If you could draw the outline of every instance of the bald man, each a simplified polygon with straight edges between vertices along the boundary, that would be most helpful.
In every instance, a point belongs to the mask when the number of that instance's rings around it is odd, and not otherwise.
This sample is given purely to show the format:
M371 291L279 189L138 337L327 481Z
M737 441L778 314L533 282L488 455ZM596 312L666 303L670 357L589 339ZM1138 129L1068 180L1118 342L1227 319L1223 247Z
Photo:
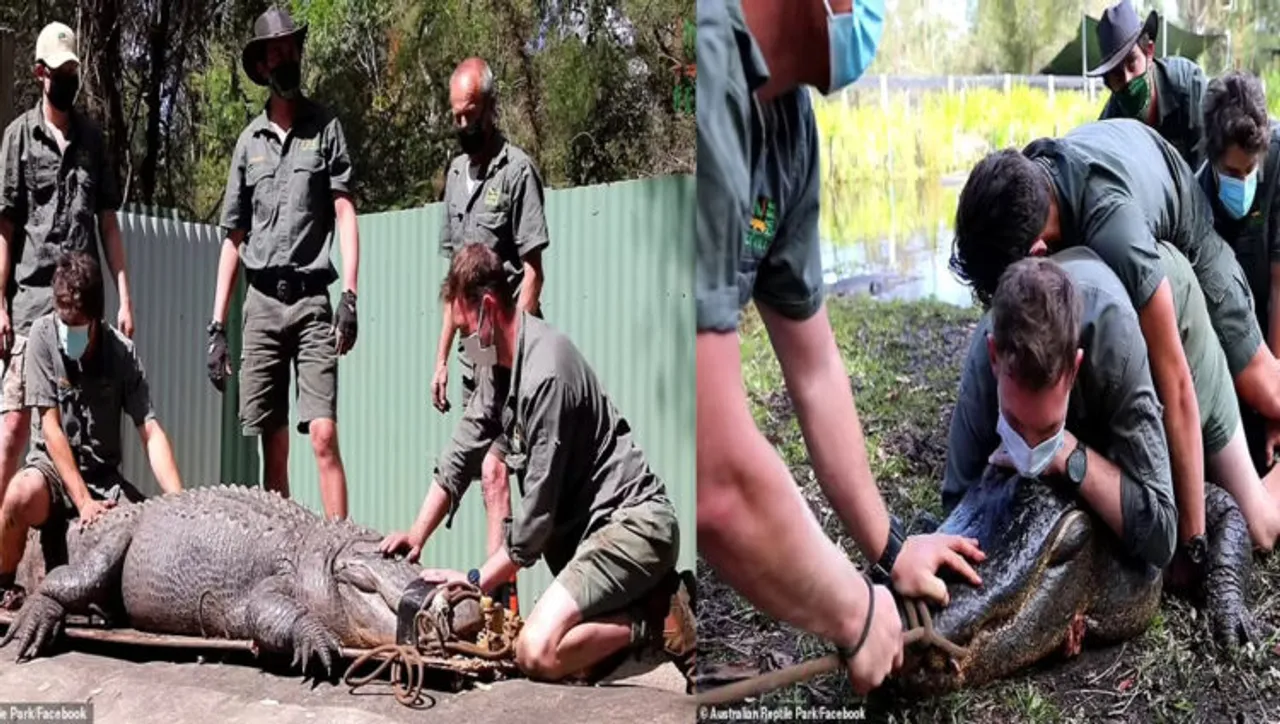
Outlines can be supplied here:
M527 154L509 142L497 126L497 97L493 73L484 59L473 57L459 63L450 80L450 101L456 133L462 152L452 160L446 176L444 216L440 234L440 253L447 259L466 244L479 241L498 253L515 293L518 310L541 317L540 297L544 276L540 257L550 242L544 212L544 188L537 169ZM507 450L505 437L499 437L482 464L482 488L488 523L487 548L491 555L503 545L503 521L511 515L508 469L504 461ZM442 414L451 408L447 398L448 358L455 331L453 319L447 307L442 311L442 325L432 386L433 404ZM460 345L464 409L475 388L474 361ZM494 594L504 601L511 591L503 588Z

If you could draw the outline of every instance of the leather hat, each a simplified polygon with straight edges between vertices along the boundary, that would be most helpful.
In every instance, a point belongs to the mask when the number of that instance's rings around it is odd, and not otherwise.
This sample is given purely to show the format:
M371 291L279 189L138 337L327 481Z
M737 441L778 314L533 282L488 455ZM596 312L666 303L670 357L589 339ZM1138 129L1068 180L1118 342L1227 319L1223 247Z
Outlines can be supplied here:
M1129 0L1121 0L1105 10L1097 26L1097 39L1102 59L1101 63L1093 69L1088 71L1087 75L1093 77L1103 76L1123 61L1144 31L1151 40L1155 40L1159 25L1156 11L1151 11L1145 21L1141 21Z
M242 52L242 66L250 80L261 86L266 86L268 82L267 78L259 74L257 67L258 62L264 59L265 45L269 40L287 37L296 38L300 51L305 43L309 26L305 24L298 26L287 12L273 6L256 18L254 26L254 36L245 46Z

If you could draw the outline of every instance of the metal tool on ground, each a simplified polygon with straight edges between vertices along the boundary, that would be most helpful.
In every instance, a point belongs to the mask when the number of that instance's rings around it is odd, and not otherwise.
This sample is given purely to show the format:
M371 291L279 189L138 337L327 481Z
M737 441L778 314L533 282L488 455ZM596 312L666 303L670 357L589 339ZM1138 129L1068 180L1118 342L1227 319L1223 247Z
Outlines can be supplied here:
M834 653L822 657L718 687L698 694L698 704L721 705L753 697L839 670L843 666L839 654ZM935 631L927 603L923 600L902 598L895 594L901 616L905 617L903 645L908 646L919 643L938 647L952 656L963 657L967 650L944 638Z

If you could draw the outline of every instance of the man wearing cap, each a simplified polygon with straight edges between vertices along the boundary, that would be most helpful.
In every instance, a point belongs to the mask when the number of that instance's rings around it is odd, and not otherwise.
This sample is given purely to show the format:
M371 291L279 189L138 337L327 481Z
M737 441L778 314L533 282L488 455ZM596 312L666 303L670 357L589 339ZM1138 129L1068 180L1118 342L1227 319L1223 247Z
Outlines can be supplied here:
M19 456L28 442L31 424L29 409L24 408L25 382L24 372L28 334L34 319L53 311L52 279L58 259L69 251L86 251L97 257L100 242L119 298L117 326L128 338L133 334L133 316L124 249L116 211L123 201L100 126L74 107L80 82L75 33L66 25L54 22L46 26L37 37L34 74L41 84L43 94L35 106L9 124L0 143L0 285L4 290L4 303L0 305L0 357L7 362L0 385L0 495L16 470Z
M1242 71L1232 71L1210 82L1205 96L1204 111L1206 164L1201 167L1196 177L1212 209L1215 229L1232 248L1252 292L1258 323L1274 355L1280 353L1280 220L1280 182L1280 125L1269 118L1265 93L1257 77ZM1280 428L1273 422L1269 433L1266 418L1247 406L1242 411L1248 446L1259 473L1272 468L1272 456ZM1280 500L1280 488L1272 492Z
M1128 0L1123 0L1105 10L1097 28L1097 39L1103 60L1100 65L1088 72L1088 76L1101 77L1112 94L1099 119L1130 118L1139 120L1154 128L1173 145L1194 172L1204 160L1202 106L1206 80L1203 70L1192 61L1182 57L1154 58L1155 42L1159 26L1158 14L1153 10L1142 23Z
M347 517L346 477L339 449L336 420L338 357L352 349L357 335L356 294L359 249L355 207L352 197L352 168L341 124L332 112L304 96L300 88L300 60L307 33L283 11L272 7L255 21L254 37L242 51L242 65L251 81L272 89L265 109L240 133L230 165L221 223L226 234L218 272L212 320L209 326L208 364L211 381L220 392L230 371L224 323L238 264L243 261L248 287L243 310L242 364L240 372L240 419L245 435L262 435L265 487L288 497L289 365L297 366L298 432L308 433L317 460L324 511L328 518ZM341 238L343 293L335 316L328 288L339 277L330 259L335 225Z
M820 194L819 139L806 84L828 94L854 82L872 61L883 27L883 4L848 0L768 0L740 1L698 0L697 212L697 532L699 552L725 581L765 613L832 642L843 659L855 692L863 694L879 685L902 660L902 627L891 590L946 603L946 585L935 573L946 564L975 586L982 583L966 559L982 560L975 540L946 535L909 536L889 515L872 476L848 377L824 307L817 224ZM752 419L742 378L739 325L742 308L753 299L772 340L822 489L871 566L874 584L823 531L785 465Z
M515 291L517 308L541 318L540 301L544 278L542 255L550 243L544 211L544 191L538 170L526 153L509 142L497 126L497 98L493 72L484 60L473 56L458 63L450 80L450 100L456 135L463 152L452 160L446 178L443 219L439 240L440 254L448 260L463 244L480 241L499 253ZM491 554L502 545L502 523L511 513L508 470L503 460L506 452L505 438L499 437L482 465L481 479L488 524L487 548ZM441 412L447 412L448 355L455 332L452 316L445 307L432 386L433 405ZM473 362L460 347L464 409L476 386ZM504 601L512 591L503 587L497 596Z

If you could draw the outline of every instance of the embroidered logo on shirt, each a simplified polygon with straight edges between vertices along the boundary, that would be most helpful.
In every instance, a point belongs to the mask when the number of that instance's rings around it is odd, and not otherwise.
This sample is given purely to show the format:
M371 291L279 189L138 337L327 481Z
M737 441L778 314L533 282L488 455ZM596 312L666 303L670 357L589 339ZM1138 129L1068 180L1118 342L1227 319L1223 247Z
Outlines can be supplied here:
M305 151L313 151L318 149L318 139L314 138L304 139L299 142L299 149Z
M755 254L762 255L771 245L776 233L776 202L764 196L759 196L754 204L745 239L747 248Z
M486 192L484 201L486 206L491 209L498 208L501 198L500 190L495 186L489 188Z

